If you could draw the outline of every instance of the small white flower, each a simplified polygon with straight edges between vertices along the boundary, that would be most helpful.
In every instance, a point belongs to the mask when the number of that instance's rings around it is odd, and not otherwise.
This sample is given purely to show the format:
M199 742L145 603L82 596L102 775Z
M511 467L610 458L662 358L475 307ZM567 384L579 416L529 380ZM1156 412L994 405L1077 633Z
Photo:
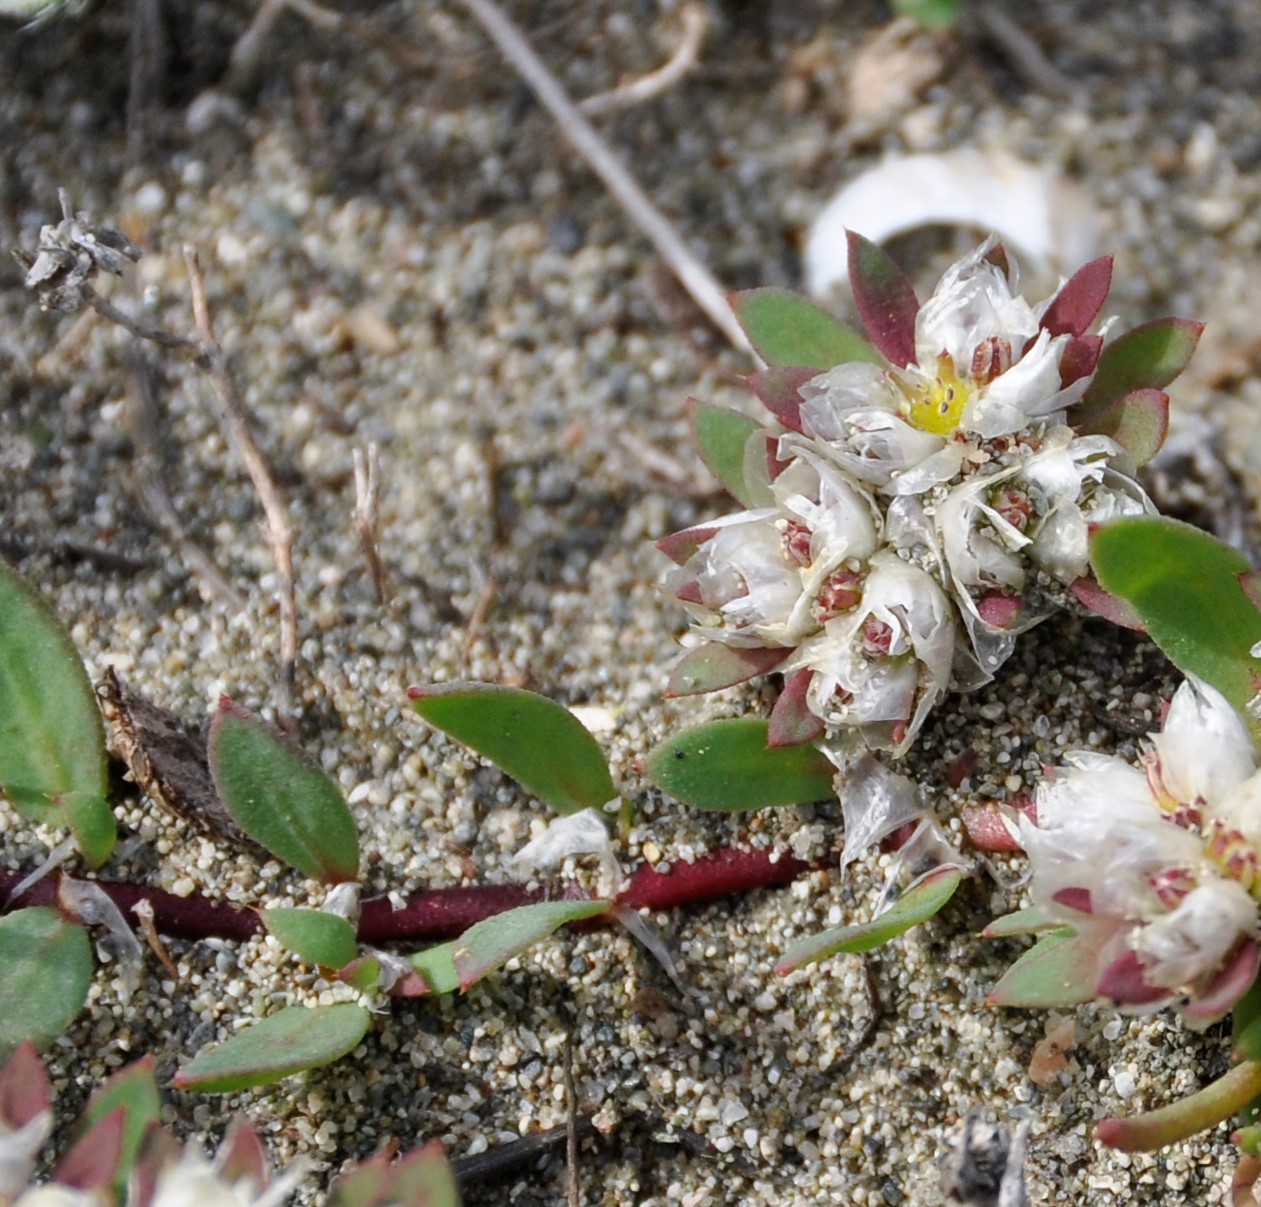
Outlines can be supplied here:
M224 1178L218 1161L210 1161L193 1142L183 1148L177 1160L169 1162L160 1169L150 1207L278 1207L287 1200L308 1172L304 1163L297 1163L262 1187L252 1177L244 1177L230 1183Z
M14 1129L0 1121L0 1201L15 1194L24 1187L37 1160L39 1151L51 1133L53 1120L51 1111L45 1110L39 1112L22 1127Z
M1245 725L1224 698L1212 688L1189 679L1175 695L1162 732L1154 735L1142 770L1113 757L1087 753L1070 756L1068 770L1043 782L1037 794L1036 821L1019 818L1020 838L1029 856L1035 902L1084 933L1094 926L1098 981L1131 986L1118 1004L1147 1009L1204 995L1235 958L1254 959L1261 883L1257 837L1261 835L1261 782L1255 750Z

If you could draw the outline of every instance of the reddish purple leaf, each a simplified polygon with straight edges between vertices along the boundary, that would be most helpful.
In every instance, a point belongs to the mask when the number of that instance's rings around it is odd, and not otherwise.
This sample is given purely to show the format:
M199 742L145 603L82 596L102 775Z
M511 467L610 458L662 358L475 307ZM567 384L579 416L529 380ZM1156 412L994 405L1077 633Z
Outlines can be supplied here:
M735 685L771 671L785 660L792 651L786 648L772 647L741 648L728 646L718 642L710 642L687 652L674 667L666 689L666 696L675 697L704 693Z
M120 1106L103 1117L78 1139L58 1164L54 1173L54 1181L83 1191L104 1190L114 1181L122 1158L128 1111L125 1106Z
M1226 965L1201 992L1184 1007L1185 1017L1205 1024L1216 1020L1229 1013L1254 983L1261 968L1261 949L1255 940L1248 940L1239 946Z
M822 737L826 728L824 722L807 707L807 694L813 674L807 667L786 674L783 689L773 708L769 718L767 742L769 747L778 747L802 745L816 741Z
M705 600L698 580L693 579L681 585L676 592L676 598L681 602L704 606Z
M19 1130L38 1115L51 1109L51 1083L31 1041L27 1040L18 1046L0 1071L0 1123L12 1130Z
M1052 897L1054 903L1077 912L1089 915L1094 913L1091 893L1089 889L1081 886L1069 886L1057 891Z
M781 424L793 431L801 432L800 408L802 400L799 390L801 386L819 376L818 371L812 368L792 367L773 367L751 374L746 379L747 385Z
M1060 359L1060 374L1061 386L1065 388L1094 373L1098 365L1104 345L1103 337L1090 333L1074 338L1065 346Z
M662 538L656 542L656 547L678 565L684 565L699 549L703 544L720 530L712 525L701 525L682 530Z
M995 805L966 805L961 812L961 822L970 844L976 849L998 853L1021 853L1023 849L1016 837L1011 832L1002 813Z
M242 1179L249 1179L260 1190L267 1185L270 1179L270 1164L263 1146L257 1134L249 1123L237 1121L232 1126L219 1151L218 1158L222 1178L229 1183L234 1183Z
M1138 632L1145 632L1145 626L1137 610L1127 601L1104 590L1094 579L1083 577L1074 581L1069 588L1074 597L1090 612L1119 626Z
M915 322L920 306L910 279L879 245L852 231L847 231L849 252L848 261L850 280L856 306L870 339L891 364L901 368L915 362Z
M1053 336L1064 334L1082 336L1093 323L1105 301L1111 286L1113 263L1112 256L1104 256L1085 264L1068 280L1049 304L1041 319L1041 326Z
M1082 428L1084 434L1101 434L1113 439L1129 452L1140 467L1151 460L1163 445L1168 433L1170 397L1160 389L1148 388L1134 391L1107 407Z
M1145 979L1143 964L1135 951L1126 951L1106 966L1099 978L1096 987L1097 995L1121 1006L1142 1006L1164 999L1170 995L1170 990L1149 984Z
M1000 592L992 592L977 599L977 614L984 623L996 629L1007 629L1016 621L1022 611L1023 603L1021 597L1004 595Z

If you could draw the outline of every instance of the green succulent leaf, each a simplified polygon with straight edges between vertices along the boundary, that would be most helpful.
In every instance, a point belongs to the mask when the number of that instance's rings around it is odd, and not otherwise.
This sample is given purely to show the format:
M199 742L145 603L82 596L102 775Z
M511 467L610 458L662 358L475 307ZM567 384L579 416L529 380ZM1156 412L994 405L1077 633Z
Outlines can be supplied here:
M741 811L826 800L835 797L833 782L835 771L828 759L812 745L768 747L768 722L758 718L737 718L713 722L681 733L651 751L644 771L654 784L683 803L702 810Z
M295 908L261 909L260 915L268 931L281 945L307 963L333 969L339 969L353 961L357 951L355 928L343 917L319 910Z
M691 419L698 450L705 465L728 492L746 507L753 506L745 480L745 449L749 439L760 427L755 421L735 411L693 400Z
M1199 1091L1162 1108L1138 1116L1105 1119L1097 1125L1096 1134L1100 1142L1123 1151L1151 1151L1181 1141L1217 1125L1237 1115L1261 1094L1261 1063L1245 1061Z
M146 1056L108 1079L90 1099L77 1130L78 1135L89 1133L92 1127L120 1108L123 1112L123 1131L119 1165L113 1176L113 1186L118 1202L125 1202L128 1182L142 1142L149 1130L160 1122L160 1101L154 1073L155 1065L153 1056Z
M460 1207L460 1195L453 1171L439 1142L434 1141L392 1163L383 1155L374 1157L352 1168L335 1185L328 1207Z
M442 685L411 687L407 693L420 717L490 761L560 815L603 805L618 796L604 755L594 737L571 712L547 697L520 689L480 683L456 682Z
M907 892L888 910L868 922L829 930L794 943L776 965L777 974L784 975L806 965L839 953L862 953L878 947L937 914L951 899L965 875L964 869L956 867L942 867L927 876Z
M997 918L984 928L982 936L988 939L1004 938L1036 933L1051 929L1060 929L1064 924L1050 914L1044 907L1035 905Z
M328 882L352 881L358 876L359 848L355 824L341 793L325 774L301 756L259 719L223 697L210 729L208 755L213 781L226 809L243 831L268 851L312 879Z
M416 972L425 980L431 994L454 993L460 989L460 976L455 966L454 955L458 940L452 940L407 956Z
M987 1000L988 1005L1012 1007L1047 1008L1077 1004L1093 1000L1097 976L1093 949L1070 927L1061 927L1047 934L1014 962L991 992Z
M452 957L460 988L464 991L496 969L568 923L594 917L607 911L613 902L597 899L554 901L523 906L501 913L476 924L454 942Z
M826 370L845 362L864 361L881 365L885 363L879 352L863 336L805 297L778 288L760 288L733 294L729 300L737 317L757 352L771 366L805 367Z
M1102 588L1128 602L1141 618L1150 636L1179 669L1212 685L1261 732L1246 708L1261 687L1260 665L1250 651L1261 638L1261 615L1239 580L1251 570L1245 558L1218 539L1185 523L1161 517L1137 517L1116 520L1099 527L1091 542L1092 565Z
M0 564L0 788L23 818L70 829L90 866L100 866L109 857L116 840L116 825L107 802L109 785L103 725L91 683L67 632L43 598L8 568Z
M65 920L54 908L36 907L16 911L0 919L0 1042L0 1061L5 1060L18 1045L29 1038L37 1048L45 1047L65 1031L83 1009L93 973L93 956L85 927Z
M172 1079L176 1088L209 1093L225 1093L270 1084L303 1071L328 1064L352 1052L366 1035L371 1017L367 1009L352 1003L313 1007L291 1006L240 1032L215 1047L202 1051Z
M792 651L765 647L738 648L719 642L708 642L690 650L682 656L673 669L666 690L666 696L675 697L710 692L738 684L757 676L769 673L786 660Z
M1087 422L1126 395L1145 389L1163 389L1183 371L1196 349L1204 324L1176 318L1162 318L1139 325L1105 345L1090 386L1073 412L1073 422Z

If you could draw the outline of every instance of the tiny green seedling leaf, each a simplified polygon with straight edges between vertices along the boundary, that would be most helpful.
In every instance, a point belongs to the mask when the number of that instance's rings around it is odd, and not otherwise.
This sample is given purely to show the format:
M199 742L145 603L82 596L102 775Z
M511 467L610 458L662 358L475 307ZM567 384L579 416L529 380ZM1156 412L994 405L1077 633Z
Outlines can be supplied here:
M1046 935L1014 962L990 993L986 1003L993 1006L1044 1008L1072 1005L1094 1000L1098 976L1092 948L1069 927L1060 927Z
M355 928L343 917L318 910L295 908L261 909L260 915L268 931L284 947L308 963L328 968L339 969L350 963L357 953Z
M1161 318L1139 325L1105 345L1092 381L1081 401L1071 414L1074 422L1089 421L1126 395L1146 388L1163 389L1183 371L1195 350L1203 329L1203 323L1174 318Z
M210 1093L226 1093L272 1083L300 1072L328 1064L350 1053L362 1041L370 1022L370 1011L352 1002L327 1006L286 1008L196 1056L189 1064L177 1072L172 1082L178 1088Z
M1242 555L1218 539L1185 523L1161 517L1136 517L1113 521L1098 528L1091 542L1092 564L1101 587L1131 604L1155 642L1179 669L1212 685L1258 729L1258 721L1248 713L1248 703L1261 689L1260 665L1250 652L1261 637L1261 615L1239 580L1252 569Z
M745 479L745 450L749 439L760 427L755 421L733 410L691 400L690 414L695 438L702 461L723 487L745 507L751 507L752 503Z
M251 839L308 877L326 882L352 881L358 876L359 848L355 824L341 793L323 772L303 758L259 719L223 697L210 729L208 756L215 787L232 818Z
M452 940L407 956L414 970L425 980L431 994L454 993L460 989L460 977L454 962L454 954L458 940Z
M116 826L107 802L109 785L104 730L91 683L67 632L42 597L8 568L0 564L0 788L25 819L70 828L83 855L94 868L107 860L116 840Z
M123 1109L123 1129L119 1165L112 1179L118 1203L125 1201L128 1181L142 1142L150 1128L160 1123L160 1101L154 1074L155 1063L152 1056L146 1056L112 1077L92 1096L82 1117L76 1135L83 1135L117 1109Z
M606 900L547 901L524 906L501 913L476 924L455 941L451 957L463 992L487 975L567 923L594 917L608 910L613 903Z
M38 1047L46 1047L72 1023L84 1006L93 973L91 945L84 927L67 921L55 910L44 906L19 910L0 919L0 1046L0 1061L4 1059L27 1038Z
M550 698L529 691L490 684L459 682L441 685L408 688L413 707L422 718L491 762L561 815L601 806L618 796L606 760L596 740L574 715Z
M651 782L682 802L700 810L739 811L833 799L835 767L813 746L768 747L768 723L758 718L736 718L706 724L677 735L650 752L644 769Z
M884 365L884 361L877 350L860 334L805 297L778 288L760 288L733 294L729 300L737 317L757 352L770 366L807 367L824 371L842 363L860 361Z
M908 891L888 910L866 923L832 929L807 938L792 945L776 965L777 974L784 975L806 965L839 953L860 953L873 950L938 913L951 899L965 875L964 869L956 867L944 867L930 874Z
M892 8L900 14L908 17L922 28L929 31L942 31L954 28L959 22L962 0L892 0Z

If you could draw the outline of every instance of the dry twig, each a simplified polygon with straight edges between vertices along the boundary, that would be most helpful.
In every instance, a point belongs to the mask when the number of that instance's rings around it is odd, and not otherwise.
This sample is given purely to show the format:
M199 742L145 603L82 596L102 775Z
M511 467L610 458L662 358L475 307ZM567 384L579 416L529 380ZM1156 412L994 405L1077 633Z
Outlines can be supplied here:
M1026 84L1050 96L1070 101L1080 101L1082 90L1078 83L1055 68L1036 41L996 4L978 4L973 11L974 18L982 31L1006 56L1013 68Z
M679 13L684 27L680 43L668 61L655 71L584 100L577 106L586 116L597 116L638 104L663 94L673 87L696 66L707 25L704 10L697 4L688 4Z
M380 466L378 445L369 442L366 449L353 449L353 462L356 496L354 519L356 535L368 566L375 593L379 602L383 604L386 599L385 570L379 553L379 536Z
M726 300L725 291L709 269L693 254L669 220L658 209L604 139L578 109L553 74L537 56L520 31L493 0L460 0L559 124L563 134L594 171L631 220L648 239L691 296L736 348L752 353L752 348Z
M201 344L201 350L218 407L220 422L245 465L265 513L269 541L279 583L280 655L279 711L284 718L292 717L298 645L297 611L293 561L294 533L283 499L250 429L246 414L227 369L223 352L215 337L202 272L196 250L186 243L183 252L190 283L195 324Z

